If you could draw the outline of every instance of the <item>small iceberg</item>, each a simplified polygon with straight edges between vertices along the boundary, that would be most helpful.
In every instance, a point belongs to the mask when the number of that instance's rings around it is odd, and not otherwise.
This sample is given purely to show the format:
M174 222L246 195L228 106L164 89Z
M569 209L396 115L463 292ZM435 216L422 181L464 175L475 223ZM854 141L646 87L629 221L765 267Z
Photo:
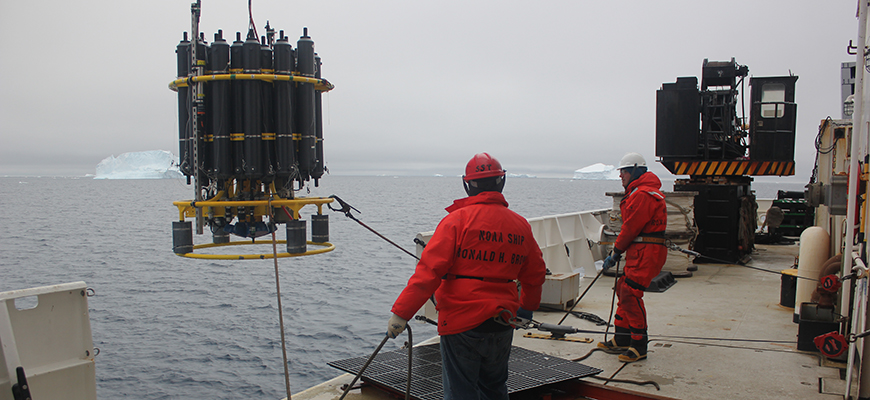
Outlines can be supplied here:
M116 157L110 156L102 160L96 167L96 173L93 179L178 179L183 177L178 167L177 157L168 151L160 150L124 153Z
M574 171L574 175L572 179L579 180L619 180L619 172L614 165L607 165L600 163L596 163Z

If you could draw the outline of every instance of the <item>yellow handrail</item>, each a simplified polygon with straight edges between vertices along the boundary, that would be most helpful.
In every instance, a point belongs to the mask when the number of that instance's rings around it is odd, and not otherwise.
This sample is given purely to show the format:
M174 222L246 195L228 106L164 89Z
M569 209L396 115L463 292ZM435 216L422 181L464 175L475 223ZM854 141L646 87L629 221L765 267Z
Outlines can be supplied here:
M223 197L224 192L221 192L210 200L199 201L189 200L172 202L179 209L179 220L185 220L185 212L194 210L197 208L222 207L266 207L270 204L270 200L253 200L241 201L237 200L219 201L215 200ZM305 197L294 199L282 199L272 200L271 204L278 207L285 206L294 211L294 218L299 218L299 212L305 205L312 204L318 206L318 214L322 214L322 206L335 200L331 198L319 197L306 198Z
M264 74L250 73L230 73L228 74L216 74L179 78L170 82L169 89L175 91L180 87L188 87L189 83L230 80L261 80L269 82L278 81L288 81L314 84L315 90L326 92L334 89L334 85L325 79L321 79L309 77L294 75Z
M196 254L192 252L182 254L176 253L176 255L189 258L202 259L238 260L261 259L271 259L276 257L272 253L252 254ZM277 253L277 258L306 256L324 253L334 250L335 246L330 242L318 243L307 241L307 245L324 246L317 249L309 250L303 253ZM252 242L241 241L222 243L209 243L196 245L192 246L194 250L215 247L260 244L272 244L272 240L256 240ZM276 243L284 244L287 240L278 240Z

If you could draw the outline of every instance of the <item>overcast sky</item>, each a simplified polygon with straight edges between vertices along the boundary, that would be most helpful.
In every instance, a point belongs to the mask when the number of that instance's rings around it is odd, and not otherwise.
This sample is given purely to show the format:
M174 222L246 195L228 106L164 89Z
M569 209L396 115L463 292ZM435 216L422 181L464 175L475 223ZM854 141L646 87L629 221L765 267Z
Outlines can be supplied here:
M363 1L355 0L291 1L253 0L253 16L259 31L268 22L295 40L306 26L323 61L323 75L337 87L323 97L326 164L332 174L461 175L470 156L484 150L499 158L509 173L571 178L574 170L596 163L616 164L624 153L636 150L652 162L655 158L655 90L679 76L700 76L703 59L728 61L733 57L755 76L797 75L798 121L795 181L808 181L814 158L813 141L822 118L840 118L840 63L855 60L845 52L850 39L858 37L855 0L737 0L725 2L690 0L636 1ZM0 174L82 175L95 172L95 165L109 154L161 149L178 153L176 95L166 87L176 74L175 46L190 27L190 0L174 0L73 2L58 0L22 1L1 0L0 9L0 136ZM219 28L227 39L248 28L247 0L203 0L201 28L209 42ZM657 173L670 175L656 163Z

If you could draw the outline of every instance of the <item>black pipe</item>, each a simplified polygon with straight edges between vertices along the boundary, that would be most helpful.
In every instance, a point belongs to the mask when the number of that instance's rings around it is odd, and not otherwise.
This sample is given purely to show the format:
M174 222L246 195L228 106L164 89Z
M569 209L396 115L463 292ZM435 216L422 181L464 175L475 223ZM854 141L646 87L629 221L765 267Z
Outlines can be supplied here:
M274 158L275 144L275 136L273 106L273 83L266 81L258 81L261 88L262 126L261 162L263 182L270 182L274 176L275 172ZM268 74L274 73L272 57L272 50L269 46L265 36L261 37L260 57L260 63L261 73Z
M243 124L244 118L243 107L242 82L233 80L230 84L230 127L231 155L232 173L235 178L240 179L244 178L243 164L244 156L244 129ZM236 32L236 38L231 47L231 57L230 72L243 72L242 62L243 44L240 32Z
M277 176L282 186L287 183L296 167L296 153L295 144L292 137L294 124L293 105L293 84L288 81L276 81L274 93L276 146L276 154ZM289 37L284 36L284 32L280 30L280 37L274 46L274 65L276 74L290 76L294 68L294 56L292 46L289 42Z
M230 156L230 81L216 81L211 83L211 96L210 107L208 112L211 120L212 144L212 169L217 179L222 181L232 177L232 162ZM230 65L230 46L222 36L222 32L220 29L215 35L211 48L211 61L213 74L224 74L228 72Z
M319 186L318 180L321 178L324 172L323 149L322 113L322 105L321 92L315 90L314 95L315 123L315 158L313 168L311 172L311 176L314 180L315 187ZM322 63L320 58L315 52L314 56L315 64L315 78L321 78Z
M297 93L296 114L297 131L301 136L298 151L298 158L301 180L308 180L315 166L316 154L315 90L313 83L298 83L296 93ZM303 36L297 42L297 71L301 76L315 78L314 43L308 35L307 28L304 28Z
M243 171L246 178L251 179L259 179L262 175L261 155L262 151L262 127L261 84L256 80L243 80L242 85L242 98L244 141L244 148ZM253 30L249 30L247 38L242 47L242 66L245 73L260 74L260 43L254 34Z
M189 145L190 127L191 122L189 113L191 106L189 95L190 91L190 86L178 87L178 126L179 148L179 167L181 172L186 176L190 176L190 163L188 149ZM177 78L183 78L189 76L190 54L190 45L187 32L184 32L183 39L177 46L176 50L177 58Z

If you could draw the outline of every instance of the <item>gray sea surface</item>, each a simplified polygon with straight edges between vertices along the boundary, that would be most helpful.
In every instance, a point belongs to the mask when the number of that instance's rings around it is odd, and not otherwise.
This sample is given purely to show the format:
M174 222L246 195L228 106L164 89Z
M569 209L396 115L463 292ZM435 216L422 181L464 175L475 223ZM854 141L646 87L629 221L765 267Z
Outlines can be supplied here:
M94 345L101 350L95 361L98 398L174 399L187 398L234 399L279 399L285 397L274 260L217 261L182 258L172 252L172 221L179 219L177 209L171 202L193 198L193 189L182 180L95 180L83 178L0 177L0 195L4 212L4 235L0 235L0 292L84 280L97 294L88 299ZM278 259L292 394L341 374L326 364L330 361L369 355L383 338L390 307L414 270L415 260L345 216L324 208L330 219L330 240L337 249L321 255ZM365 177L325 176L319 186L298 194L304 196L339 196L361 211L356 218L413 253L416 233L433 230L453 200L464 196L460 177ZM613 201L603 193L621 191L620 181L586 181L546 178L509 178L504 192L511 208L527 218L610 207ZM753 183L758 198L774 198L778 189L802 191L802 184ZM438 334L433 325L413 324L415 342ZM232 247L234 253L272 253L271 245ZM400 347L405 340L393 340L384 347L386 352ZM211 235L193 235L196 244L211 242ZM302 209L303 218L317 211L315 206ZM666 182L664 190L672 190L672 182Z

